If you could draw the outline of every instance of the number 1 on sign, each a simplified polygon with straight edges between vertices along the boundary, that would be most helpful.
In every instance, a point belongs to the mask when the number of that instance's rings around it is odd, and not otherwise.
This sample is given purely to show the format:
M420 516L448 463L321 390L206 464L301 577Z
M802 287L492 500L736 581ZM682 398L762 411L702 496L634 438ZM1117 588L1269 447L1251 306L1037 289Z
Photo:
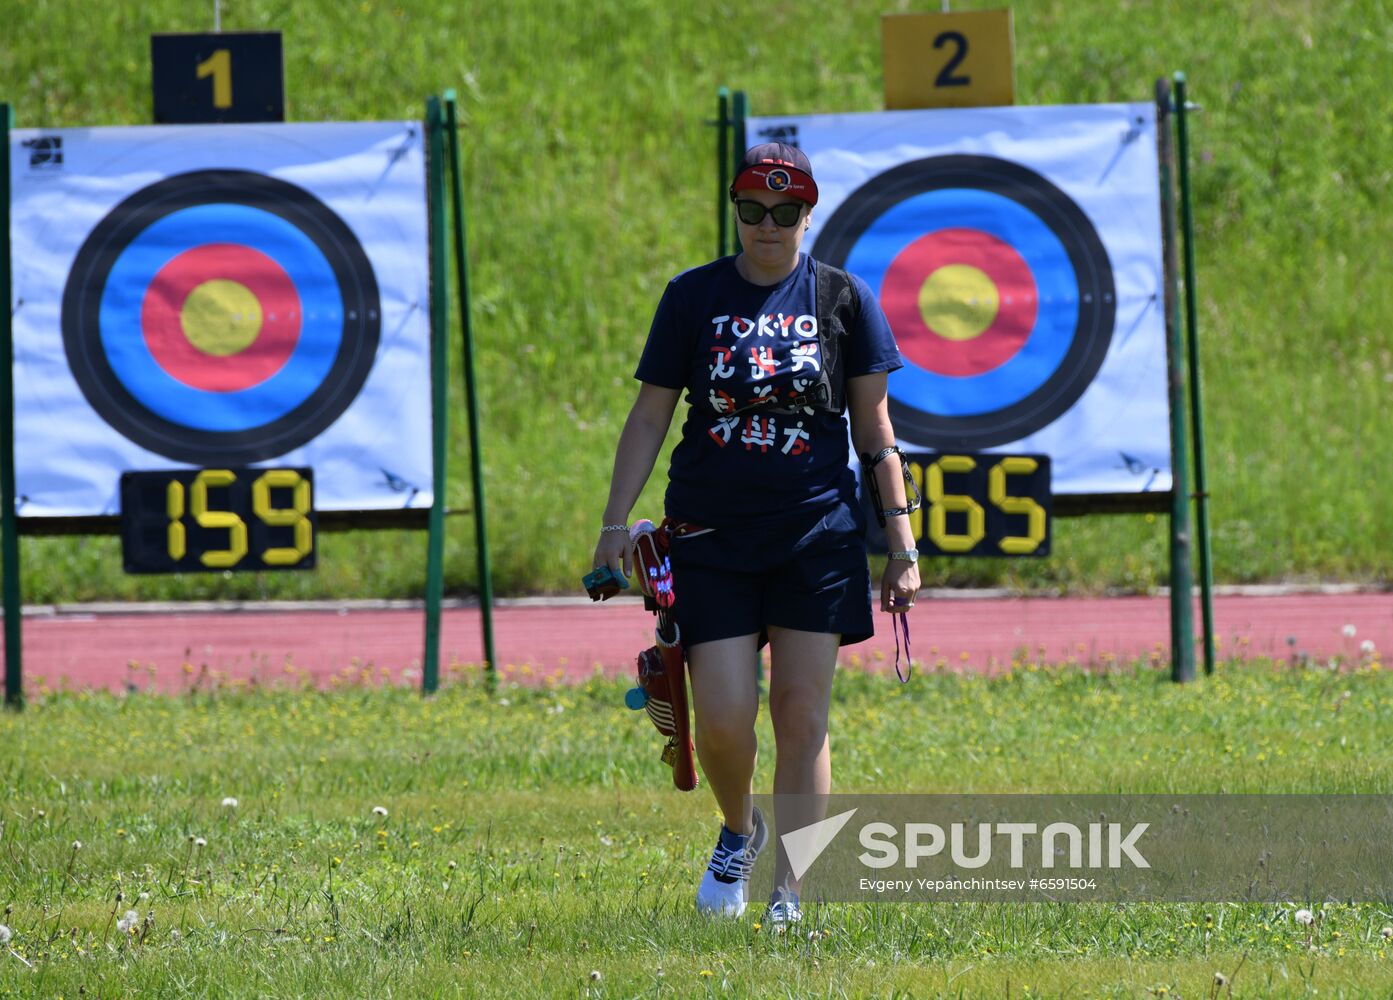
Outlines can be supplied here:
M213 76L213 105L217 108L229 108L233 105L230 49L218 49L207 59L197 65L197 78L202 79Z

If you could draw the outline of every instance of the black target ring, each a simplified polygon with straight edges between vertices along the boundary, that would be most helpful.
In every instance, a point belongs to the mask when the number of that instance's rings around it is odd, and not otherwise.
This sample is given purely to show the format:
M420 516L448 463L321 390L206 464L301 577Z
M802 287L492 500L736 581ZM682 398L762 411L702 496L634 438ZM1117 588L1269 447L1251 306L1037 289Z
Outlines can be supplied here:
M243 464L278 457L313 440L343 414L364 385L376 357L381 331L381 303L374 272L363 248L345 222L314 195L300 187L257 172L237 170L203 170L167 177L123 199L94 229L76 254L64 291L61 324L69 367L89 404L113 428L139 446L174 460L202 465L214 463ZM156 412L149 403L149 386L128 386L108 352L114 337L139 337L139 330L103 330L103 307L111 318L111 299L104 300L109 280L129 249L154 226L190 209L216 209L251 227L267 213L311 249L317 271L333 277L306 294L308 305L317 310L318 343L311 345L322 364L301 398L272 409L268 420L254 414L239 425L209 429ZM295 274L303 265L293 260L277 262ZM202 397L210 407L227 403L211 393ZM200 237L205 242L218 240L221 234L209 231Z
M876 223L903 203L929 193L961 190L1006 198L1039 222L1053 235L1073 272L1078 317L1071 330L1056 332L1070 337L1067 349L1043 382L1012 403L970 414L935 413L932 399L902 397L892 379L889 409L899 437L927 448L973 450L1018 441L1054 422L1077 401L1100 370L1111 342L1116 312L1115 287L1109 257L1093 225L1076 203L1050 181L1022 165L993 157L954 154L909 161L875 176L842 202L819 232L811 254L826 263L855 270L858 248ZM934 216L923 220L921 232L969 222ZM878 282L859 270L877 292ZM1009 231L996 234L1010 244Z

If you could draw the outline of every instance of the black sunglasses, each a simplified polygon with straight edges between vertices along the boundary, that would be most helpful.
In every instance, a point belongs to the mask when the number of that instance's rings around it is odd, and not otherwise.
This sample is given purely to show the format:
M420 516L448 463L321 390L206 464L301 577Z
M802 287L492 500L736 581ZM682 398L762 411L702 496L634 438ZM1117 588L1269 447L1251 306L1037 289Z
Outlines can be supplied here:
M802 215L803 204L795 202L788 202L769 207L755 200L741 199L735 201L736 213L741 222L751 226L760 224L767 213L771 215L776 225L787 228L796 225Z

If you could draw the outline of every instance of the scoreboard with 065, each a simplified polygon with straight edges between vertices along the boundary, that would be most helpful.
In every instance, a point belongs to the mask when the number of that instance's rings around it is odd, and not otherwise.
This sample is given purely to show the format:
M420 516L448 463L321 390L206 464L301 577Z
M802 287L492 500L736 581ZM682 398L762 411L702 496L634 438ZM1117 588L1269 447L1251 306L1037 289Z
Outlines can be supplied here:
M306 569L315 568L317 525L313 502L313 474L310 468L214 468L127 472L121 475L121 529L124 567L127 573L148 573Z
M1050 554L1051 516L1050 460L1048 455L1012 455L992 453L957 453L909 452L909 470L923 497L922 508L910 515L911 528L921 554L951 556L1042 557Z

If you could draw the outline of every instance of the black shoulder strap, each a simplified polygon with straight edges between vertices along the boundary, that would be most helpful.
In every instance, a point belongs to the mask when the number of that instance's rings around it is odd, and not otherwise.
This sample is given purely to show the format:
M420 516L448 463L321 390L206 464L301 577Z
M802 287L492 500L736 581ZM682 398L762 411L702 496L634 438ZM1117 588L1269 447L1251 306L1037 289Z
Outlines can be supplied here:
M814 260L815 288L819 343L822 356L822 378L828 389L828 409L836 413L842 413L845 407L844 377L842 373L842 356L845 339L859 322L861 305L855 285L845 270Z

